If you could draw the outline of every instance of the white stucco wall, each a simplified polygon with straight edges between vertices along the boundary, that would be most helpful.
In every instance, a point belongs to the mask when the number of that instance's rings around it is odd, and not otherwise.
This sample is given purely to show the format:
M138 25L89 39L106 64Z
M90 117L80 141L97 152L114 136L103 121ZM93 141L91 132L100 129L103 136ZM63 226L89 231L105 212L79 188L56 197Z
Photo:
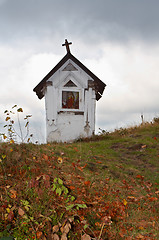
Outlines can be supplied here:
M88 80L92 80L89 75L79 68L75 63L69 60L47 81L52 81L52 85L47 86L45 90L46 121L47 142L51 142L55 141L60 142L67 142L75 140L82 137L90 137L94 133L95 129L95 107L96 101L95 96L95 92L92 88L88 88ZM62 91L74 91L79 92L79 109L62 109ZM62 71L70 63L78 70L75 71ZM65 87L65 85L70 79L77 87Z

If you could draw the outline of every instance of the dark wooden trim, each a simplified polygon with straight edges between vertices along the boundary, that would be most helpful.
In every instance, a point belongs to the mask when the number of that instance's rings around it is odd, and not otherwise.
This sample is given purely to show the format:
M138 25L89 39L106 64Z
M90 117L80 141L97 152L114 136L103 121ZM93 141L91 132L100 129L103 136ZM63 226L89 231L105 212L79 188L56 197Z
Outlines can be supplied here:
M71 110L67 110L65 111L59 111L58 114L65 113L69 114L70 113L74 113L74 115L84 115L84 112L82 111L75 111Z
M69 52L68 52L56 66L44 77L41 81L33 90L37 95L39 99L42 99L44 96L43 88L46 84L46 81L57 71L58 71L61 66L69 59L70 59L75 63L89 75L94 81L95 90L96 94L96 100L99 100L101 97L106 86L106 84L104 83L95 75L86 67L76 58Z

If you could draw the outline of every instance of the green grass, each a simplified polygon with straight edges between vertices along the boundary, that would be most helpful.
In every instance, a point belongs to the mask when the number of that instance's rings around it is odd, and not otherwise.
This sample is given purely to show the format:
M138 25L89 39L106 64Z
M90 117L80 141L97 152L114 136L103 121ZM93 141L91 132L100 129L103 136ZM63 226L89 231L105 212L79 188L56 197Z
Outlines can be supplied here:
M19 144L1 143L0 146L0 198L1 202L0 211L0 237L12 236L18 239L50 239L53 234L53 226L59 226L58 235L62 235L62 227L66 227L71 226L67 234L68 239L81 239L81 235L86 233L94 239L159 239L159 226L158 221L159 211L158 196L159 192L158 188L159 180L159 123L156 121L152 124L147 123L137 127L116 130L112 133L108 133L88 139L83 139L71 144L56 143L39 145L31 144ZM62 179L63 183L59 188L63 186L68 189L68 193L63 193L59 194L53 190L54 178ZM75 200L71 201L69 196L74 196ZM81 208L86 204L88 208ZM23 203L28 202L28 206ZM69 210L68 205L72 206Z

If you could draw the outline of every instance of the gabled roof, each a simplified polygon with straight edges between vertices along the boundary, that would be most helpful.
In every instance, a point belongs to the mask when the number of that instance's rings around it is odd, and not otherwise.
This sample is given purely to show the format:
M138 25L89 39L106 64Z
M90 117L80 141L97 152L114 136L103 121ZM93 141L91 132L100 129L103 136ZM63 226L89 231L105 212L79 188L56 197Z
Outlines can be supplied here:
M106 85L105 83L104 83L96 76L86 67L76 58L69 52L68 52L56 66L44 77L41 81L33 90L37 95L39 99L42 99L44 97L44 93L43 90L46 85L47 80L63 65L66 61L70 59L75 63L89 75L94 81L95 90L96 94L96 100L99 100L101 98Z

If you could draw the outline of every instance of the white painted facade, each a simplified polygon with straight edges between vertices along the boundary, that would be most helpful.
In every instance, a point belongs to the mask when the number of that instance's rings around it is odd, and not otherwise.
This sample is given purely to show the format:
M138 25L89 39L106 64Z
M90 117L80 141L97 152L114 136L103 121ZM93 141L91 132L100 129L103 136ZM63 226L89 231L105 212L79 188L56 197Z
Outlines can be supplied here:
M95 130L95 115L96 97L95 90L90 82L94 81L88 74L75 63L70 59L69 59L47 80L50 84L46 84L44 95L45 96L46 120L47 142L55 142L53 141L62 142L67 142L75 140L81 138L85 137L89 137L93 135ZM63 102L63 94L66 93L66 97L70 91L79 97L79 105L75 108L70 108L64 107Z
M69 44L66 38L64 46L66 46L67 53L59 63L49 72L33 90L37 95L40 100L45 96L46 119L46 130L47 142L68 142L76 140L80 138L90 137L94 134L95 130L95 117L96 99L97 101L101 98L106 85L77 59L70 53Z

